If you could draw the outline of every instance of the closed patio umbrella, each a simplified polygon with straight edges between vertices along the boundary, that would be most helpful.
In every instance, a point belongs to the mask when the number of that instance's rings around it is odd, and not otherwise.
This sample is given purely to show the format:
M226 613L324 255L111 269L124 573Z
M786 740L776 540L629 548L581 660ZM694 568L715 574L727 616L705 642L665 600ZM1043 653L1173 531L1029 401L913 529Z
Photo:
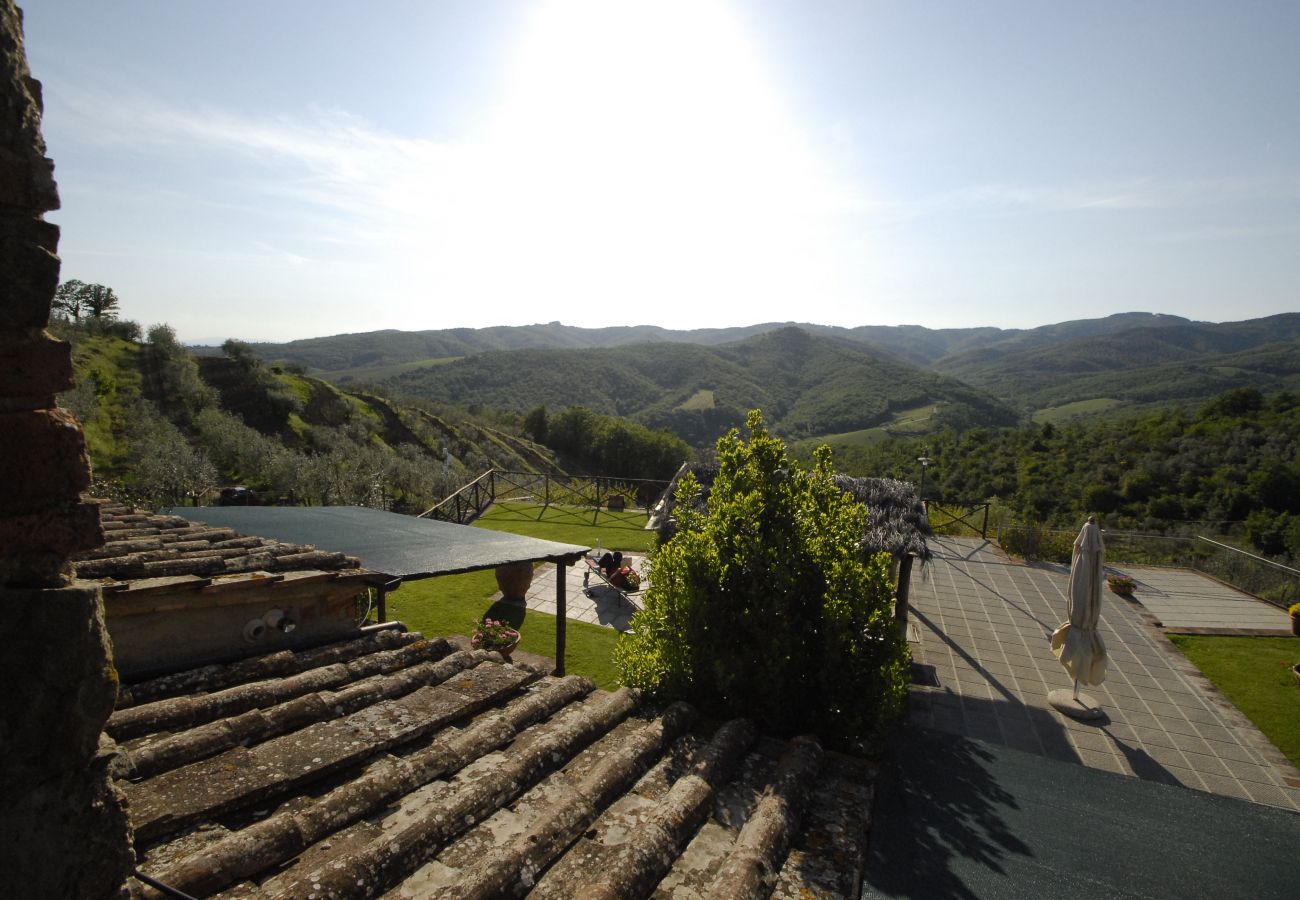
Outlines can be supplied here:
M1049 693L1049 702L1060 711L1077 718L1097 718L1103 713L1091 697L1079 694L1079 684L1101 685L1105 678L1107 659L1106 649L1098 631L1102 598L1104 545L1096 517L1091 516L1074 541L1068 593L1068 620L1052 634L1051 643L1054 654L1074 680L1074 692L1060 690Z

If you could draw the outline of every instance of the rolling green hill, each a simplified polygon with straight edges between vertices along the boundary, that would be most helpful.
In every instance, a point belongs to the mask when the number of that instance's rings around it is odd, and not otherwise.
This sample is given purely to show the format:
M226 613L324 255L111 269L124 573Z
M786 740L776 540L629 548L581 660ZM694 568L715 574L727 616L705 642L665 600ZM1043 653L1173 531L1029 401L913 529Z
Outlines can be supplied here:
M1173 322L1157 327L1132 328L1102 335L1084 335L1046 345L1019 346L1014 342L943 357L935 364L939 370L984 389L1022 410L1034 411L1109 398L1122 407L1139 407L1171 401L1202 401L1232 387L1254 387L1266 391L1300 388L1300 314L1286 314L1255 320L1223 324Z
M323 380L265 365L248 352L195 358L161 333L147 344L81 333L67 325L73 345L77 386L59 399L83 421L98 492L151 505L211 499L216 488L241 483L262 493L264 501L356 503L408 510L424 509L488 468L555 474L563 472L553 452L516 434L468 416L399 403L372 392L349 392Z
M712 347L678 343L638 344L615 348L579 350L527 350L484 353L438 367L406 371L390 381L400 391L429 399L521 412L541 404L554 408L578 406L628 418L652 428L664 428L697 445L707 445L729 427L742 425L748 409L761 408L774 431L794 438L866 428L885 422L898 411L940 403L933 425L1012 424L1017 417L1004 405L952 378L925 371L842 339L818 336L789 326L736 342Z
M1057 422L1080 416L1114 415L1174 402L1200 402L1227 388L1250 386L1267 391L1299 387L1300 315L1292 314L1234 323L1203 323L1175 316L1133 312L1024 329L975 328L931 329L918 326L864 326L853 328L772 323L733 328L678 330L649 326L574 327L555 322L525 326L414 332L384 331L253 346L260 358L298 364L339 385L386 383L441 402L518 411L545 404L552 409L578 404L679 434L699 446L742 420L745 405L761 405L775 429L792 438L884 428L897 413L937 403L936 412L922 419L932 426L1006 423L1008 406L1018 414ZM803 360L786 333L793 330L825 342L814 356Z

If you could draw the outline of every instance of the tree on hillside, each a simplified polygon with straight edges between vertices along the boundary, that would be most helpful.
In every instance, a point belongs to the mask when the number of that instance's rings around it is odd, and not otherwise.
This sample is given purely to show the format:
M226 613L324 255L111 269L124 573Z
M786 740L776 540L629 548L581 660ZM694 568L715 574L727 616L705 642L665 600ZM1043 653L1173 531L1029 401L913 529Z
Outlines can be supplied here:
M867 510L834 485L829 449L820 448L810 471L790 459L781 440L769 436L756 409L748 415L749 443L733 430L716 444L720 470L703 514L690 501L699 486L691 475L683 478L677 499L678 532L652 556L644 610L633 618L632 630L617 646L614 657L626 684L670 698L688 699L716 716L750 716L778 733L814 731L838 747L855 750L877 746L901 710L906 688L907 650L893 619L889 557L884 553L865 559L860 545Z
M165 323L151 326L147 333L148 351L145 357L148 365L147 373L152 379L152 394L159 405L174 419L190 426L200 410L217 405L217 393L201 379L196 361L178 340L174 330Z
M60 284L56 290L52 306L54 313L60 317L75 322L80 322L83 305L83 291L87 286L83 281L72 279Z
M112 288L99 284L88 284L83 291L83 307L90 317L105 320L118 318L119 310L119 300Z
M119 299L111 287L100 284L88 284L74 278L59 285L51 308L57 316L79 324L84 316L102 322L114 320L119 316Z
M545 405L540 405L529 411L525 416L522 423L522 427L524 434L535 442L545 444L548 436L548 426L547 411Z

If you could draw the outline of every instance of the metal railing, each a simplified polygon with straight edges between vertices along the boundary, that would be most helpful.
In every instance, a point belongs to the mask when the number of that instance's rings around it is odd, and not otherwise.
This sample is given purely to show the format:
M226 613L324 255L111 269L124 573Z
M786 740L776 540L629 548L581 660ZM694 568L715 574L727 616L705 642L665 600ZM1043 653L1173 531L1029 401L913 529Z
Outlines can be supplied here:
M490 469L419 515L423 517L467 525L484 512L491 504L500 500L528 500L546 505L567 506L600 509L620 509L626 506L641 506L647 510L671 482L664 480L602 476L566 476Z
M1285 608L1300 600L1300 571L1284 565L1203 536L1197 536L1196 540L1210 547L1197 569L1275 605Z
M1176 536L1106 530L1104 534L1107 562L1188 568L1223 582L1269 603L1284 608L1300 600L1300 571L1205 536ZM1048 528L1036 524L1009 523L999 526L996 540L1009 552L1028 558L1069 563L1075 532Z

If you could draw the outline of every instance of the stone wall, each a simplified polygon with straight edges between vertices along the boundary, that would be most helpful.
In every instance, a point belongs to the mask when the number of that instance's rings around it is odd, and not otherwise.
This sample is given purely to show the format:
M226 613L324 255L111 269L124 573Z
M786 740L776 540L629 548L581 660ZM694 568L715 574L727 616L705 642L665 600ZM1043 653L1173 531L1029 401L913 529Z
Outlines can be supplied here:
M117 894L133 863L127 817L108 780L105 755L99 752L102 729L115 701L116 683L98 588L71 585L65 573L68 555L102 544L98 507L82 498L91 478L82 433L72 414L55 407L54 396L72 385L71 349L45 332L59 272L57 227L43 220L43 214L58 207L57 189L40 131L41 87L30 75L23 46L21 13L11 0L0 0L0 648L0 680L9 695L0 709L0 844L4 847L6 896L103 898Z

